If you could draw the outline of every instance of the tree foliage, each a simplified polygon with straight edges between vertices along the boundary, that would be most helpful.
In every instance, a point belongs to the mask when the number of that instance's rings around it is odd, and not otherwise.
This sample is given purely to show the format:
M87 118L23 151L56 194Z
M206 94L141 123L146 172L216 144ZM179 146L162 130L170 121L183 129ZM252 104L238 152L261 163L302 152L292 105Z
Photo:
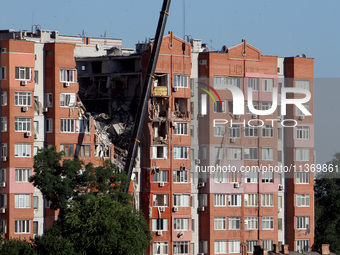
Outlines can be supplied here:
M24 240L16 239L9 239L11 240L2 239L1 242L2 243L0 246L0 254L13 255L37 255L36 251L33 249L31 244Z
M334 252L340 254L340 213L340 173L336 172L336 166L338 167L338 171L340 170L340 153L336 153L333 158L332 161L328 162L329 167L329 171L318 175L315 181L315 244L317 248L322 244L330 244L330 249ZM333 171L331 173L331 166L333 167Z

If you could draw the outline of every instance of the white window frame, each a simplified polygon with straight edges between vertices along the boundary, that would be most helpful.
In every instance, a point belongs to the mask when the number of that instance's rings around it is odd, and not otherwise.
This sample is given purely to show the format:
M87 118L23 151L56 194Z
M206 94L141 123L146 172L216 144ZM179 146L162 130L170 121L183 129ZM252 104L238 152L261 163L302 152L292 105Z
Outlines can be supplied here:
M153 194L153 206L160 207L168 207L168 194ZM164 203L161 203L162 202Z
M221 171L215 171L214 174L214 182L217 183L227 183L227 172Z
M241 89L242 89L242 78L240 77L227 77L228 83L230 85L232 85L237 87Z
M257 207L258 205L258 195L257 193L254 193L250 194L244 194L244 206L247 207Z
M74 107L76 103L76 94L74 93L60 93L60 107Z
M230 147L228 149L228 159L233 160L242 160L242 148L238 148Z
M230 138L234 138L237 139L241 137L241 126L239 125L234 125L234 124L231 126L229 126L229 134Z
M295 160L298 161L309 161L310 159L309 155L310 151L308 148L296 148L295 154L296 158Z
M214 194L214 206L217 207L226 207L227 205L227 194Z
M303 140L309 140L310 138L310 127L308 126L297 126L296 129L296 139Z
M168 242L153 242L153 254L156 255L167 255L169 253L169 249Z
M303 114L301 110L296 106L295 107L295 115L298 116L305 116L305 114ZM303 103L302 105L309 111L310 109L310 104L308 103Z
M310 195L308 194L296 194L296 206L299 207L310 207Z
M53 93L45 93L45 98L44 96L45 102L45 107L53 107Z
M19 168L15 169L15 182L26 183L30 182L29 181L29 179L31 175L31 169L27 168L29 169L23 168Z
M229 230L240 230L241 228L241 217L229 217Z
M254 108L257 110L259 109L259 103L257 101L253 101L252 103ZM248 100L246 103L246 114L253 114L250 110L248 106Z
M167 146L152 146L152 158L155 159L167 159L168 157L167 158L168 153L168 149ZM162 154L161 151L159 157L158 155L158 150L162 150Z
M189 159L190 149L190 147L188 146L174 146L173 149L173 159Z
M300 172L296 172L296 184L309 184L310 182L309 177L310 179L310 174L311 173L302 171Z
M188 180L189 176L189 171L187 170L182 170L184 171L178 170L174 170L173 173L173 182L176 183L188 183L189 179Z
M273 91L274 83L274 79L270 78L262 78L262 91L265 92L271 92Z
M249 148L245 148L244 151L244 160L258 160L259 156L258 149L257 147L253 147Z
M261 102L261 110L267 110L271 109L272 105L272 102L264 101L266 102ZM270 115L272 115L271 113Z
M6 67L4 66L0 66L0 80L6 80Z
M1 156L3 156L7 157L8 153L7 152L7 143L1 143Z
M248 87L252 88L253 91L259 91L259 78L248 78Z
M229 240L228 243L228 253L240 253L240 240Z
M226 113L227 100L226 102L226 100L221 100L222 104L219 102L218 101L215 105L214 103L214 113Z
M228 206L233 207L241 207L242 203L242 198L241 194L228 194Z
M15 117L15 131L18 132L24 132L31 131L31 118L19 117Z
M188 135L188 123L180 122L175 122L174 129L174 135Z
M29 194L15 194L15 208L22 208L20 209L25 208L23 209L31 208L31 195Z
M189 229L189 219L187 218L174 218L174 230L179 231L177 230L184 231L188 231Z
M215 124L214 131L214 137L224 137L225 135L225 125L223 124Z
M168 231L168 219L159 218L157 219L152 219L152 231Z
M75 121L76 123L75 119L67 118L61 118L60 121L60 132L63 133L75 133Z
M29 67L17 67L16 65L15 70L15 80L28 81L32 80L31 79L31 68Z
M189 252L189 241L175 241L174 240L173 245L174 254L188 254Z
M30 92L16 91L15 94L15 106L26 106L30 107L32 104L32 93Z
M273 161L274 153L274 152L273 148L262 148L262 153L261 151L262 160L265 161Z
M308 239L297 239L296 242L297 251L310 251L310 240Z
M245 172L245 183L258 183L258 172L254 171L249 171Z
M272 216L262 216L262 230L273 230L274 228L274 217Z
M173 197L173 202L174 206L179 207L189 207L190 205L190 195L188 194L174 194Z
M15 234L29 234L30 232L30 220L15 220L14 231Z
M226 254L227 252L227 241L225 240L215 240L214 243L214 254Z
M31 151L32 149L32 144L28 143L15 143L15 157L31 157L32 153ZM20 151L20 155L19 153Z
M60 71L60 82L69 82L73 83L74 81L74 79L76 75L76 70L74 69L67 69L61 68Z
M181 88L189 88L189 79L190 77L188 75L176 74L174 76L174 87Z
M302 88L308 90L310 89L310 82L307 80L296 80L295 83L295 87L298 88Z
M247 249L247 253L253 253L254 251L254 246L257 245L258 245L258 240L246 240Z
M53 131L53 118L46 118L46 133L52 133Z
M225 85L227 84L227 80L226 82L227 77L225 76L214 76L214 88L217 89L225 89Z
M245 224L245 230L257 230L258 228L258 217L254 216L249 216L244 218L246 219L244 220Z
M271 171L263 171L261 174L262 183L273 183L274 181L274 173Z
M308 229L310 226L310 217L308 216L297 216L296 219L296 228L299 229Z
M266 194L262 193L261 196L261 206L264 207L273 207L274 205L274 194Z
M214 217L214 230L226 230L226 217Z
M274 130L272 125L263 125L262 130L262 137L265 138L273 138L274 134Z
M79 133L84 133L89 134L91 129L91 119L81 118L77 119L76 120L76 132Z
M1 126L1 132L7 132L7 117L5 116L0 118Z
M225 152L223 147L214 147L214 152L216 161L217 160L221 160L223 157Z
M164 170L158 170L160 171L155 171L153 174L153 182L156 183L167 183L168 181L168 172L170 171Z
M254 126L252 126L246 125L244 129L244 136L247 137L258 137L258 127Z
M263 248L269 250L267 251L271 251L273 250L274 240L262 240L262 244Z
M7 91L1 91L1 106L7 106Z

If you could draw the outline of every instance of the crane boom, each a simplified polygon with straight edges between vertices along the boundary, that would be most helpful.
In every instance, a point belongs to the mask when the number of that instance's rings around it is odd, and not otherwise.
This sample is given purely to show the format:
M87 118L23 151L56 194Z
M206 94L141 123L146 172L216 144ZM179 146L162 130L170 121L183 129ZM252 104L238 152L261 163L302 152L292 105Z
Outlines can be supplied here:
M125 167L125 171L130 179L131 178L133 166L134 166L136 156L139 143L141 139L142 129L146 116L148 109L148 101L150 97L151 88L153 80L157 62L162 41L163 37L168 14L170 6L171 0L164 0L158 23L158 24L154 41L146 75L144 82L143 87L142 93L138 108L134 127L131 141L130 142ZM126 187L124 192L128 192L128 187Z

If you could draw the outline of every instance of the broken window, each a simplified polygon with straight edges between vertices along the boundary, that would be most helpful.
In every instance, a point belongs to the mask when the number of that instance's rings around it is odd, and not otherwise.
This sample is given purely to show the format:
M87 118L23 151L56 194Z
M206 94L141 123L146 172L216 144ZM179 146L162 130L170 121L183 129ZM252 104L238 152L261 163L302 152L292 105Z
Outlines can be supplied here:
M164 118L168 117L168 100L165 98L152 98L151 103L151 108L153 111L153 118Z
M110 147L104 146L106 145L96 144L95 147L95 157L105 158L106 157L110 157Z
M189 101L185 98L175 98L175 116L179 118L189 117L188 116L188 108L187 101Z
M153 128L153 139L154 143L159 143L166 144L168 140L168 129L167 122L154 122L152 126Z
M89 133L90 131L90 120L88 119L83 118L81 119L76 120L76 128L78 133Z
M169 75L167 74L155 74L155 78L153 82L153 90L154 96L168 96L169 94Z
M60 106L63 107L71 107L75 106L75 104L76 98L75 93L61 93L60 96Z
M167 147L165 146L153 146L152 148L153 152L152 150L153 158L156 159L167 159Z
M153 206L168 206L168 195L166 194L153 194Z

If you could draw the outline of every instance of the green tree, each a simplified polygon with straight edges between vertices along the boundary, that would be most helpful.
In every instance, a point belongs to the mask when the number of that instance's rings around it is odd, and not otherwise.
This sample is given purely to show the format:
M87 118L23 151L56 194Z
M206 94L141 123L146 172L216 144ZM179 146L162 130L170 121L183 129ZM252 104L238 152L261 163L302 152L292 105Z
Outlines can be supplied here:
M17 239L3 240L2 238L1 243L2 243L0 246L0 254L13 255L37 255L36 251L33 249L31 244L24 240Z
M340 171L340 153L336 153L333 158L329 163L328 161L329 171L324 173L318 174L315 183L315 243L316 247L320 247L320 245L325 243L330 244L330 250L336 253L340 253L340 213L339 215L340 207L340 173L336 171L336 166Z

